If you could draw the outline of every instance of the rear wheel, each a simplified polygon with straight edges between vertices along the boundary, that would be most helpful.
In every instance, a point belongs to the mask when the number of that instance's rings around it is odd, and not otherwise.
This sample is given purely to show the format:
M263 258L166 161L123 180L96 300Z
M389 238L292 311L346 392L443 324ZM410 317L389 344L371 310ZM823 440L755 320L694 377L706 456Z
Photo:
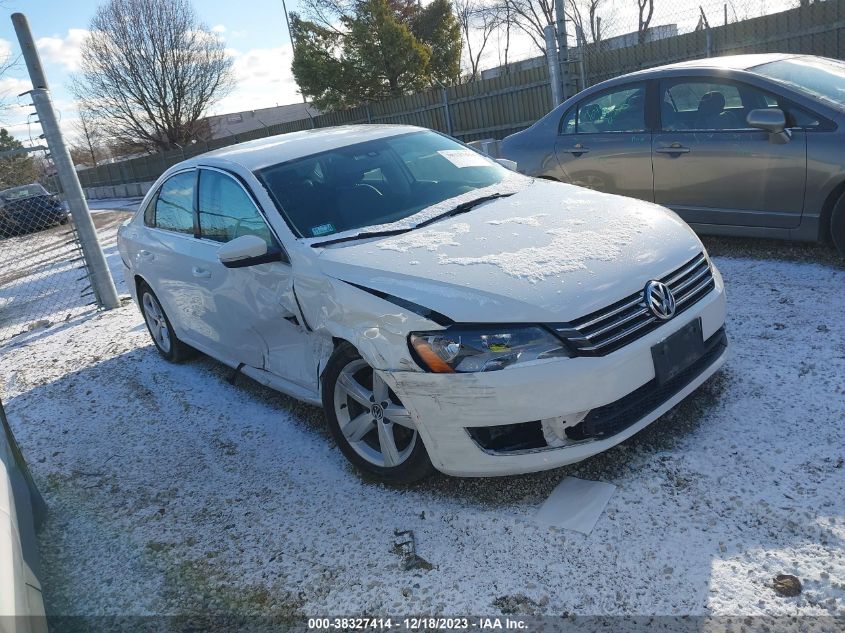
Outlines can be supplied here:
M834 208L831 215L830 232L832 242L842 256L845 257L845 193L838 201Z
M323 404L331 432L346 458L361 470L390 483L410 483L421 479L433 472L433 467L411 416L397 396L351 345L342 344L331 357L323 377Z
M139 300L142 313L150 335L160 355L170 362L180 362L194 355L196 351L184 343L177 337L166 314L152 289L145 283L140 283L138 290Z

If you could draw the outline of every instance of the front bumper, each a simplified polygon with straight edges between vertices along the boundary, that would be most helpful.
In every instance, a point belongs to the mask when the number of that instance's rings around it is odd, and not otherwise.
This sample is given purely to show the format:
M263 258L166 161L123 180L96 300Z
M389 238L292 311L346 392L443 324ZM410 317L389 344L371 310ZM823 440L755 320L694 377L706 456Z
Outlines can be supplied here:
M564 446L506 453L485 450L471 438L468 428L487 427L554 419L596 410L625 401L655 378L651 348L695 319L700 319L705 340L715 340L724 324L726 300L721 276L714 270L715 289L677 318L607 356L544 361L489 373L446 374L400 371L386 371L381 373L414 417L433 464L445 474L464 476L488 476L526 473L553 468L576 462L608 449L639 431L681 401L720 368L727 356L726 348L720 347L679 384L671 396L653 400L651 406L626 409L635 420L616 420L618 431L611 435L572 442Z

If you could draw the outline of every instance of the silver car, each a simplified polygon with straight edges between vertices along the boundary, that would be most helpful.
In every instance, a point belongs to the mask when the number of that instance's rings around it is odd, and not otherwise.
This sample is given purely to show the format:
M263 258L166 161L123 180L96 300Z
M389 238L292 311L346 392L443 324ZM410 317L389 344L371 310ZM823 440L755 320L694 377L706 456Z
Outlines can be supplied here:
M811 241L831 241L845 254L845 61L810 56L771 54L732 56L691 61L632 73L598 84L572 97L527 129L504 139L501 155L516 162L520 172L659 203L672 209L701 233L778 238Z

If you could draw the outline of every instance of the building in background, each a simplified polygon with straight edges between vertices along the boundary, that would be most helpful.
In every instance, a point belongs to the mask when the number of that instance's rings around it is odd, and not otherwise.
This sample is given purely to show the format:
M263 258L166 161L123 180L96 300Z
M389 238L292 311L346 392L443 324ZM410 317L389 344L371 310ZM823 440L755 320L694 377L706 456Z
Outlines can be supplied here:
M211 116L205 118L202 122L203 126L207 125L208 131L206 141L245 133L279 124L303 119L321 114L311 103L297 103L293 104Z

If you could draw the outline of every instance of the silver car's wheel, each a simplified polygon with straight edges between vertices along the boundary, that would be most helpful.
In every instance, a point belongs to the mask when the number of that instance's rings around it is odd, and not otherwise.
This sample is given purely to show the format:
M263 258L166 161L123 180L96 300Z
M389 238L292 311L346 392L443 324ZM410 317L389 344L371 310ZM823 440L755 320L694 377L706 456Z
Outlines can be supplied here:
M419 440L415 425L409 413L381 377L361 358L350 361L341 369L336 381L334 391L334 410L340 430L349 446L362 458L376 467L391 468L403 465L412 454Z
M144 292L142 299L143 314L147 325L154 342L159 349L166 355L170 353L172 345L170 329L158 300L149 292Z
M415 422L399 398L361 356L353 346L346 342L339 342L321 376L322 400L329 428L340 450L347 459L361 471L391 484L407 484L423 479L434 471L423 441Z
M140 281L138 287L138 293L140 308L149 332L158 352L167 360L173 362L180 362L194 355L196 351L181 341L173 330L171 323L160 302L150 287L145 282Z

